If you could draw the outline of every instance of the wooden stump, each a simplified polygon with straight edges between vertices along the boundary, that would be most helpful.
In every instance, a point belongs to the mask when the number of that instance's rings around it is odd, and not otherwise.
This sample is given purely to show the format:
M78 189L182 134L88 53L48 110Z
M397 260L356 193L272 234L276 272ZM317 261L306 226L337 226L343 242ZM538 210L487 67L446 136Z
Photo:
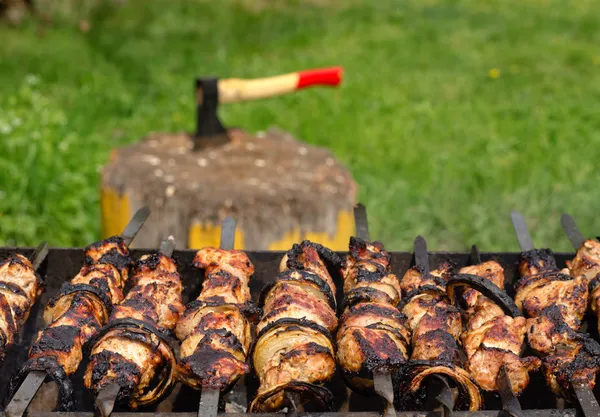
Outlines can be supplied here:
M173 234L178 248L197 248L219 245L220 221L229 214L237 220L236 248L251 250L287 250L294 243L307 239L321 243L335 250L346 250L349 238L354 232L353 209L356 199L357 187L350 173L338 162L328 150L297 141L288 134L274 129L254 136L237 129L229 129L230 142L216 146L194 151L192 137L187 133L155 133L132 145L114 151L111 160L104 168L102 182L102 219L104 236L120 234L134 211L146 204L151 208L151 215L136 239L136 247L157 247L161 239Z

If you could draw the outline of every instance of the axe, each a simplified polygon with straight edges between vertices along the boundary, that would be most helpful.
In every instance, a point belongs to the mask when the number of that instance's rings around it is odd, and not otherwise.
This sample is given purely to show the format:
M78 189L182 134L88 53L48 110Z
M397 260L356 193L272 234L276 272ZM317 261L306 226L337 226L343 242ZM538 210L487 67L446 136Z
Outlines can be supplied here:
M273 97L289 93L305 88L318 85L329 86L337 86L341 83L343 70L340 66L330 68L316 69L290 73L271 77L254 79L246 79L232 78L228 79L208 78L197 78L196 83L197 117L197 127L194 140L194 148L197 149L208 144L220 143L228 140L226 131L218 117L217 111L219 103L232 103Z

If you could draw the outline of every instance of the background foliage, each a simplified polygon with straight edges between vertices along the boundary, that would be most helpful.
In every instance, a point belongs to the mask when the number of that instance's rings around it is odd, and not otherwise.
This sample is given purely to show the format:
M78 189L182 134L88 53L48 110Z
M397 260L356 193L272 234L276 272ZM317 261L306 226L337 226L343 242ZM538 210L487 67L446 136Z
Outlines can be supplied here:
M221 114L226 123L257 132L275 124L310 143L330 147L353 173L360 186L360 198L369 207L372 234L392 249L409 249L416 233L425 235L432 250L461 250L476 242L484 250L517 250L508 212L518 208L527 216L537 244L561 250L570 249L558 223L561 212L569 211L587 234L600 234L598 219L600 139L600 15L594 0L452 0L362 1L172 0L112 2L66 1L40 4L53 21L48 26L28 17L19 27L0 26L0 244L34 245L43 238L58 246L84 245L100 236L98 175L112 148L136 141L148 132L191 130L194 126L193 79L198 75L257 77L314 67L344 65L345 81L341 90L314 89L271 100L223 106Z

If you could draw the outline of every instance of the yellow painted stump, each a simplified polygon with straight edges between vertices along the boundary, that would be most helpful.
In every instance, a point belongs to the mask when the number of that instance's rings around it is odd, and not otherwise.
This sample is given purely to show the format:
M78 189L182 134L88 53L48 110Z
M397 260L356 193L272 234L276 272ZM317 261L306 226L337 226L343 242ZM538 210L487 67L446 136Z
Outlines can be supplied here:
M120 233L133 213L146 203L151 209L151 215L136 239L136 247L157 247L161 239L173 234L178 248L197 248L219 245L221 219L231 214L237 221L236 248L251 250L287 250L294 243L307 239L321 243L334 250L346 250L349 238L354 232L353 209L356 199L357 187L350 173L327 150L297 141L288 134L275 130L254 136L233 128L228 133L230 142L215 147L193 150L192 136L186 133L170 134L161 133L151 134L140 142L114 151L111 160L104 168L101 187L103 234L108 236Z

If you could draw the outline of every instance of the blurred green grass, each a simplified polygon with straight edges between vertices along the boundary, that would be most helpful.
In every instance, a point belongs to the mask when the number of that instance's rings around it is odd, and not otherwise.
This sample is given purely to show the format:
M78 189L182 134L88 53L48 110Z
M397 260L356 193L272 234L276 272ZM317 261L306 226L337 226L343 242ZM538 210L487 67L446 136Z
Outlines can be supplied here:
M518 209L527 216L536 244L569 251L568 242L560 230L560 213L570 211L586 234L600 234L597 212L600 200L598 164L600 153L600 19L595 0L512 0L342 1L325 0L273 2L262 0L126 2L124 6L92 1L62 3L51 9L54 23L45 29L31 19L18 28L0 27L0 244L32 245L45 238L53 245L84 245L100 236L98 175L112 148L136 141L150 131L192 130L194 126L193 80L196 75L256 77L337 64L345 67L344 86L339 90L313 89L276 99L224 106L220 112L225 123L256 131L276 125L313 144L328 146L352 171L360 187L360 199L368 205L372 235L394 250L410 250L415 234L424 234L432 250L463 250L475 242L484 250L518 250L509 219L510 210ZM78 28L79 19L88 19L92 29L84 34Z

